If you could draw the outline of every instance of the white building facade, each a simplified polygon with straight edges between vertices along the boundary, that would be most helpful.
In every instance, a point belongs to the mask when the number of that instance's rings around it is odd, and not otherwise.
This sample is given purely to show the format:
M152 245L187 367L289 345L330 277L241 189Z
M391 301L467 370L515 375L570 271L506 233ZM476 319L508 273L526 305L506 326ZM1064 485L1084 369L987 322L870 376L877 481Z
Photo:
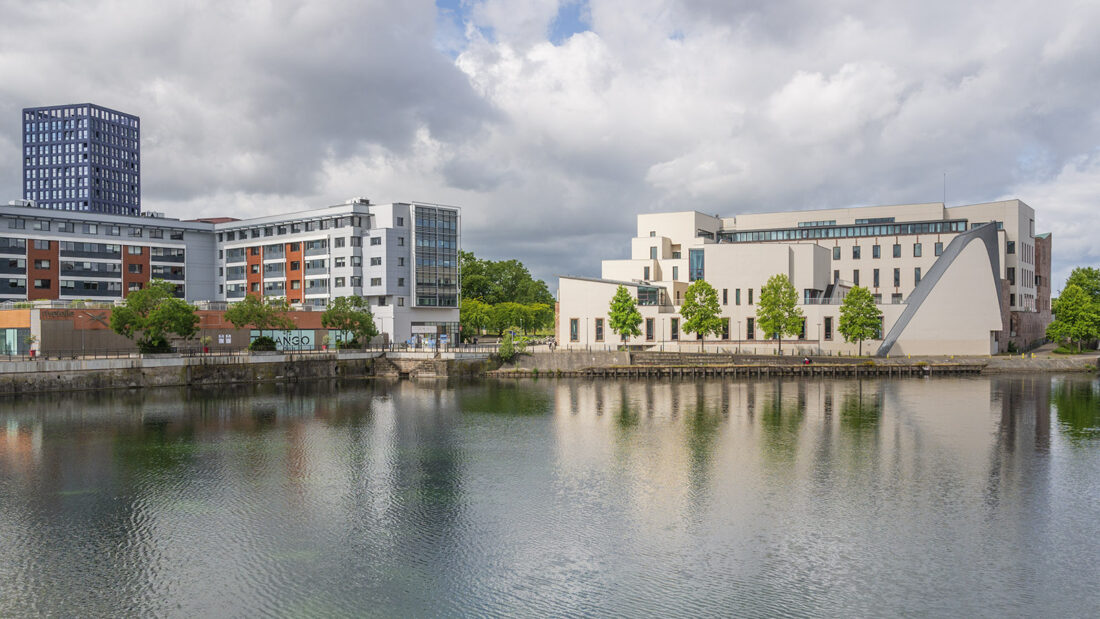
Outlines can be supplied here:
M608 303L618 285L625 285L638 300L643 315L642 334L625 343L667 349L699 350L698 336L682 334L679 312L687 286L696 279L704 279L717 290L725 327L707 348L768 354L778 349L778 342L764 339L755 318L760 289L774 274L786 274L798 292L805 321L802 333L783 347L801 353L855 353L858 345L846 343L838 332L839 306L848 290L857 285L869 288L884 316L880 339L863 343L863 351L884 354L988 354L1013 347L1026 348L1040 340L1050 317L1050 236L1034 233L1035 211L1019 199L947 208L939 203L742 215L725 219L693 211L639 215L629 260L604 260L601 278L561 277L559 284L559 342L567 348L614 347L622 340L607 327Z
M454 207L423 203L372 204L367 199L354 199L340 205L244 220L229 217L183 221L148 213L142 217L38 208L23 204L0 207L0 302L42 301L57 305L85 300L120 303L129 293L144 288L152 278L173 282L178 296L192 302L236 302L248 294L285 298L294 308L323 310L337 296L365 297L386 342L427 341L457 341L460 297L458 261L461 233L460 210Z
M268 217L214 223L217 246L217 299L233 302L249 294L286 298L294 306L323 308L337 297L353 296L366 298L381 332L395 342L446 335L452 343L458 337L460 214L456 207L417 203L372 204L366 199L353 199L342 205Z

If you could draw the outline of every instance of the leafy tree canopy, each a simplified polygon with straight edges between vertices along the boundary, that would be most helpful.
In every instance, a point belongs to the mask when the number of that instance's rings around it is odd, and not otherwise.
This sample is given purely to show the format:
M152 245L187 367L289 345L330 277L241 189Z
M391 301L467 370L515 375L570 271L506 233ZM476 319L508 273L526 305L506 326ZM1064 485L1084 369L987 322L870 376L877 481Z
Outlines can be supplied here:
M1058 298L1053 301L1052 308L1055 317L1047 329L1047 337L1052 340L1075 343L1079 352L1084 343L1100 337L1100 304L1096 303L1082 287L1076 284L1067 284Z
M686 332L700 334L705 338L706 334L721 335L723 330L724 321L720 316L720 307L716 290L709 283L699 278L687 288L680 313L683 318L682 330Z
M544 281L534 279L526 267L517 259L497 261L477 259L472 252L459 251L459 257L461 288L464 298L476 298L487 304L494 305L506 302L525 304L541 303L553 307L555 301Z
M174 296L176 285L162 280L152 280L144 289L131 292L126 296L124 304L111 312L110 328L117 333L133 340L142 353L169 351L168 336L173 335L185 338L193 337L199 322L195 307Z
M1091 267L1075 267L1066 282L1066 286L1076 285L1082 289L1094 303L1100 303L1100 269Z
M797 305L798 298L797 292L786 274L777 274L772 276L760 291L760 297L756 312L757 318L757 323L767 337L778 337L780 351L783 335L798 336L803 328L803 313Z
M840 308L840 317L837 329L848 343L859 342L859 354L862 355L862 341L878 336L882 314L874 302L873 296L867 288L855 286L847 294Z
M364 297L352 296L348 297L338 297L333 301L322 315L321 323L326 328L351 333L355 341L365 346L379 333L367 301Z
M484 329L490 326L493 318L491 306L477 299L463 296L460 307L460 319L462 338L468 340L474 337Z
M296 328L293 322L286 314L289 310L289 306L285 299L274 297L263 298L257 295L249 294L240 301L230 306L225 313L225 319L239 329L250 327L261 330L287 330Z
M641 334L639 326L643 319L637 308L636 301L625 286L619 285L610 303L608 319L608 325L612 331L619 334L624 341L629 337L637 336Z

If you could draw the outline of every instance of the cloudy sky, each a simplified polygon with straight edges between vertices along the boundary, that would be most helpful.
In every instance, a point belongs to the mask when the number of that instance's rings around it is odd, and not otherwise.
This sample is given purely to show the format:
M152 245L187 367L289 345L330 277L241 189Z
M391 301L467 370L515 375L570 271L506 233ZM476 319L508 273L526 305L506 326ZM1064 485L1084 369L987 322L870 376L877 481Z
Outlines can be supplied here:
M183 1L111 0L0 0L0 200L21 198L19 110L28 106L90 101L136 114L143 119L143 208L178 217L251 216L317 207L364 195L378 202L419 200L463 206L465 248L487 258L518 257L556 288L555 274L599 275L599 259L626 257L637 212L693 209L717 214L940 201L946 172L948 205L1018 197L1038 210L1038 229L1054 232L1056 290L1072 265L1100 263L1100 38L1100 4L1094 0L993 2L846 0L437 0Z

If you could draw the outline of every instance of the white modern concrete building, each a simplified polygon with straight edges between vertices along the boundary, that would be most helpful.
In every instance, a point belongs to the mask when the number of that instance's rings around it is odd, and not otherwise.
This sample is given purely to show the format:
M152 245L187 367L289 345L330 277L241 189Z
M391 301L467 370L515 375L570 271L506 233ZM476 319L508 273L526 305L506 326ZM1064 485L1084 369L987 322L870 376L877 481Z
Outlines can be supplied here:
M664 349L699 350L697 335L681 333L679 310L687 287L696 279L704 279L718 291L726 331L708 349L769 353L778 348L775 341L765 340L756 323L755 307L761 286L774 274L786 273L800 294L805 323L802 335L783 347L803 354L814 352L854 353L857 345L845 343L837 331L840 304L849 289L857 284L870 289L883 314L882 339L864 343L864 350L884 355L915 354L989 354L1015 346L1023 349L1041 340L1050 316L1050 235L1035 235L1033 209L1018 199L948 208L937 203L741 215L727 218L692 211L640 215L629 259L603 261L601 278L560 277L558 340L566 348L615 347L622 340L606 326L610 299L619 285L625 285L637 299L643 315L642 334L624 343Z

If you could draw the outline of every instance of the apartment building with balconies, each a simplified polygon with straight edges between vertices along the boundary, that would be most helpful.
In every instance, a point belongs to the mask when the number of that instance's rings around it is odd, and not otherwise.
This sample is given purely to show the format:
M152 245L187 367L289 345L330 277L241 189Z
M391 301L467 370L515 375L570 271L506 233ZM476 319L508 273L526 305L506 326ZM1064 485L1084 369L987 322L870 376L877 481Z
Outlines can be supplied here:
M400 342L418 335L446 334L452 342L458 335L459 288L457 258L459 243L459 210L454 207L417 203L373 204L364 199L353 199L344 204L287 214L243 220L221 221L213 224L217 247L217 300L236 301L249 294L286 298L290 303L307 307L323 307L336 297L357 296L366 298L381 330Z
M189 301L238 301L248 294L284 298L295 307L321 310L339 296L365 297L381 331L389 341L402 342L416 337L431 339L445 334L451 342L458 337L460 215L458 208L424 203L371 204L367 199L353 199L344 204L292 213L241 220L226 217L187 221L156 216L130 216L13 206L0 207L0 301L76 300L122 301L128 293L142 288L153 278L176 283L178 296Z

